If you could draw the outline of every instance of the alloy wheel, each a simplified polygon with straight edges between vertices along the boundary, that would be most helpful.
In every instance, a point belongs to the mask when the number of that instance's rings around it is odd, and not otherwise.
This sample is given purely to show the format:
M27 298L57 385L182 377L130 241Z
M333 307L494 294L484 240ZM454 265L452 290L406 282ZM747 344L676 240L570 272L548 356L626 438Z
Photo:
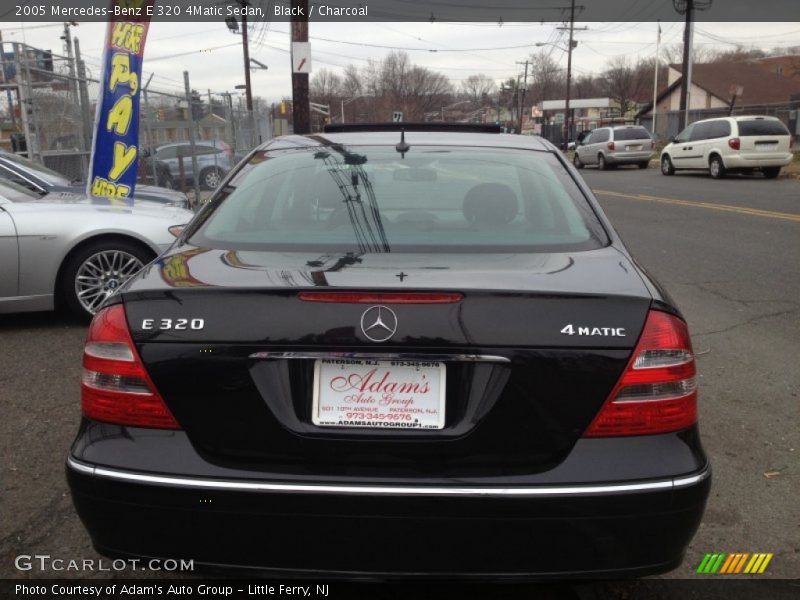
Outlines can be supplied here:
M88 257L78 268L74 284L76 296L79 302L87 312L94 314L104 300L112 294L145 265L138 257L121 250L104 250Z

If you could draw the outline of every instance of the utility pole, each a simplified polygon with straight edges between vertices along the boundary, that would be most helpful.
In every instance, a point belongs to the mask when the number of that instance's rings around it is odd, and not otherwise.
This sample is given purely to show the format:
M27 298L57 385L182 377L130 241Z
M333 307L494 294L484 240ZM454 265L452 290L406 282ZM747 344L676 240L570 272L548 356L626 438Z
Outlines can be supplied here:
M527 60L523 63L518 61L517 64L524 64L524 76L523 85L521 91L518 95L518 134L522 134L522 126L524 106L524 102L527 89L527 80L529 61Z
M76 75L75 63L73 55L73 45L70 27L78 24L75 22L64 22L64 32L61 38L65 43L68 62L68 66L70 81L70 88L73 102L77 101L78 97Z
M191 151L192 176L195 195L193 205L198 207L200 203L199 177L195 144L196 139L195 134L195 125L192 108L192 96L188 71L183 72L184 78L185 92L188 108L188 134Z
M564 130L564 143L563 148L566 152L569 142L570 132L571 108L570 110L571 89L572 53L577 44L574 40L574 33L576 29L574 25L575 19L575 8L576 10L575 0L571 0L570 13L570 23L568 28L558 28L561 29L568 29L569 33L569 38L567 51L568 55L567 75L565 101ZM581 27L576 30L586 30L586 27Z
M148 141L148 148L150 152L150 162L151 172L153 179L153 185L158 187L159 183L157 169L157 161L154 152L156 146L152 126L153 114L150 109L149 102L148 89L155 72L151 73L142 89L145 112L145 123ZM139 145L141 149L141 140L139 140ZM76 51L77 49L77 39L76 41Z
M673 6L679 14L685 15L684 41L682 67L681 89L679 110L680 130L688 125L689 115L689 110L691 103L691 90L693 59L694 12L698 10L703 11L709 9L714 0L673 0Z
M246 10L243 10L242 13L242 37L245 78L245 82L246 108L250 114L253 110L252 93L250 71L249 42L248 39L248 28ZM239 0L240 6L244 9L249 5L249 0Z
M75 57L77 68L79 99L80 106L83 124L84 148L90 152L92 147L93 131L89 97L88 91L86 70L84 61L82 60L79 39L75 37L74 42Z
M682 77L679 108L680 112L679 121L681 130L688 125L688 117L691 81L691 61L693 33L694 0L685 0L686 4L685 11L685 17L684 42L682 64Z
M293 103L293 126L295 134L306 134L311 132L309 94L309 73L295 73L293 66L292 81ZM308 0L291 0L292 15L291 24L291 42L308 42Z
M656 129L657 107L658 76L660 64L660 56L661 30L660 21L659 19L658 26L657 40L655 57L654 76L653 97L652 114L652 131L651 131L654 141L656 138Z
M6 88L6 97L9 110L9 115L12 126L12 130L16 131L17 126L14 107L14 103L12 97L11 88ZM2 68L5 74L5 59L4 46L2 34L2 30L0 30L0 68Z

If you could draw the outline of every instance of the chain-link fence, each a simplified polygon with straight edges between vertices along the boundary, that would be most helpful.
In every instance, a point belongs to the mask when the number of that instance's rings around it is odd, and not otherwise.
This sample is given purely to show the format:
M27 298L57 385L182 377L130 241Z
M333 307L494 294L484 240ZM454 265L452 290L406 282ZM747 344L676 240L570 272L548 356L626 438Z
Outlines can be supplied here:
M213 189L238 160L256 145L271 138L273 133L269 108L258 103L252 112L247 110L242 95L208 90L204 93L191 89L189 75L182 81L161 76L150 86L152 77L145 73L140 108L139 146L140 150L139 182L186 189ZM76 181L85 181L88 171L99 83L93 75L99 76L101 67L94 60L92 73L88 73L76 39L76 56L63 56L18 43L3 43L0 55L0 93L0 110L3 118L0 127L0 147L28 157Z
M767 104L734 106L732 112L727 108L714 108L689 110L687 125L704 119L728 116L751 115L774 116L781 120L793 135L800 136L800 99L790 102L774 104ZM656 118L656 138L664 143L680 133L681 111L671 111L666 113L659 113ZM641 124L652 132L652 115L641 119Z

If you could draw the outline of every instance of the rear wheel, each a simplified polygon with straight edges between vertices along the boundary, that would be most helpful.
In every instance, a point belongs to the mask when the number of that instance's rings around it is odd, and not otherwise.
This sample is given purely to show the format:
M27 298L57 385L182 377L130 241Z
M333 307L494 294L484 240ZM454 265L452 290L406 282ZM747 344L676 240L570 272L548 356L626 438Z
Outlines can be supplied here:
M770 179L777 178L781 171L781 167L766 167L762 169L765 178Z
M163 170L158 173L158 180L157 185L164 188L171 189L175 189L176 187L171 175L168 170Z
M137 243L122 239L97 240L81 248L69 256L65 264L61 280L61 295L68 309L77 316L87 319L93 315L104 301L153 258L153 253Z
M647 169L649 166L649 161L644 161L637 164L640 169Z
M574 166L578 169L582 169L584 166L584 164L576 152L573 157L573 162Z
M721 158L717 155L713 155L709 161L709 172L712 178L717 179L724 178L726 174L726 170Z
M661 171L663 175L668 176L674 175L675 169L673 165L669 156L665 154L661 159Z
M213 167L202 170L200 174L200 183L203 188L209 190L215 190L219 185L224 175L221 169L214 167Z
M599 154L598 157L598 169L601 170L606 170L608 167L605 157L603 154Z

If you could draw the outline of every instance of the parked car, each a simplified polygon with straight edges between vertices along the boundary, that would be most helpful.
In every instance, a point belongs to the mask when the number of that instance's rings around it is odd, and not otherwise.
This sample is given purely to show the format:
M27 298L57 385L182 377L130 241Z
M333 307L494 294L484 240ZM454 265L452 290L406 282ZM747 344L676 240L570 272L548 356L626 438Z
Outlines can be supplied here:
M217 188L224 177L233 167L236 163L233 150L228 144L222 141L196 141L194 156L196 157L199 176L198 183L203 189L212 190ZM157 159L167 164L174 181L180 184L180 162L183 162L184 181L189 182L194 180L191 145L188 141L163 145L157 148L155 154Z
M677 169L707 169L712 178L718 179L724 177L729 172L762 172L765 177L771 179L779 175L781 168L792 161L793 138L784 124L778 118L766 116L738 116L702 120L689 125L664 148L661 154L661 172L665 175L673 175Z
M100 554L133 557L190 556L200 563L364 577L375 575L625 577L668 571L678 565L702 517L711 479L697 428L695 360L686 324L672 301L628 253L591 191L556 147L536 136L504 135L487 126L397 123L328 126L323 134L278 138L259 147L199 213L172 248L127 283L95 316L86 341L82 390L83 421L66 462L73 501Z
M0 150L0 181L10 181L40 194L51 194L69 197L85 197L86 183L79 179L73 179L17 154ZM190 207L187 195L180 191L146 185L137 185L134 192L134 201L141 200L185 208Z
M168 164L155 158L152 152L148 149L142 149L138 162L137 177L137 182L169 189L174 189L176 185L170 172Z
M94 204L85 196L35 191L7 180L0 180L0 313L52 310L58 302L80 316L91 316L100 304L146 264L172 244L179 227L188 222L194 213L183 209L143 200L124 207Z
M655 144L648 130L640 126L627 125L623 126L600 127L594 130L577 145L573 159L574 165L579 169L587 165L596 165L601 171L617 165L630 164L635 164L642 168L647 168L651 159L655 153L654 149Z

